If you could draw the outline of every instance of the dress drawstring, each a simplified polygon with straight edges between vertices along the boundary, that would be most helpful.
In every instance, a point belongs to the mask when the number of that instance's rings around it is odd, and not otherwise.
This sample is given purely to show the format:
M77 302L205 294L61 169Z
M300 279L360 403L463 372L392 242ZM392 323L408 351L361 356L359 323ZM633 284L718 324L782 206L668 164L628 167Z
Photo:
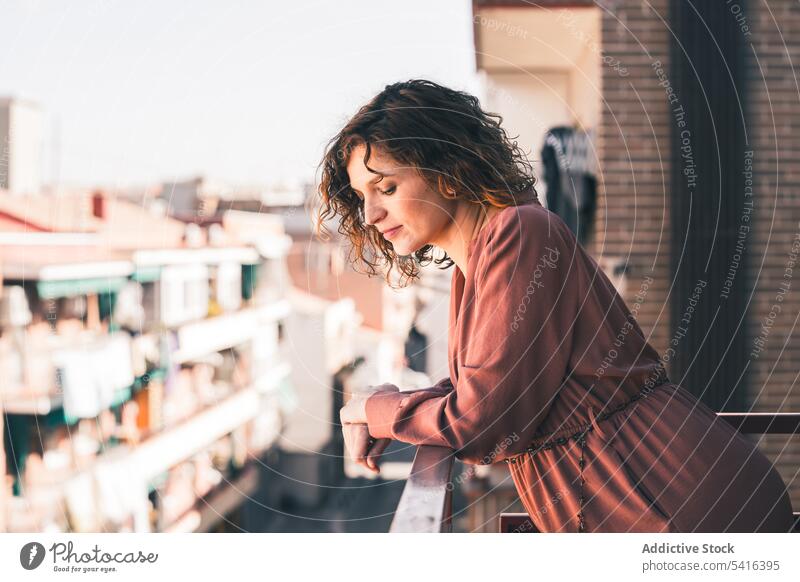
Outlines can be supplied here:
M585 458L586 438L586 434L594 428L591 424L581 432L565 437L560 437L551 441L546 442L533 449L529 449L527 453L532 456L539 451L550 449L556 446L566 444L572 438L580 447L579 468L580 470L578 479L579 483L579 510L577 514L578 526L578 532L585 532L586 528L584 510L585 495L584 494L584 485L586 481L584 477ZM505 460L508 463L516 463L516 457L512 457Z
M586 481L584 477L586 437L590 431L595 430L602 435L598 421L606 420L616 413L622 411L636 401L647 396L655 388L667 384L669 380L662 368L657 375L654 383L646 387L626 401L596 416L593 409L589 407L589 414L590 422L573 434L548 440L536 446L531 446L522 453L505 459L506 463L516 463L518 457L527 453L533 458L535 454L543 450L547 450L557 446L566 444L572 439L580 446L579 471L579 509L577 514L578 532L586 532L584 509L585 498L584 491L584 485Z
M578 532L580 533L585 532L585 518L583 510L584 498L584 489L585 479L583 473L585 462L584 451L585 453L586 436L583 432L579 437L578 441L581 448L581 452L579 461L580 473L579 477L580 481L579 492L579 511L577 515L578 521Z

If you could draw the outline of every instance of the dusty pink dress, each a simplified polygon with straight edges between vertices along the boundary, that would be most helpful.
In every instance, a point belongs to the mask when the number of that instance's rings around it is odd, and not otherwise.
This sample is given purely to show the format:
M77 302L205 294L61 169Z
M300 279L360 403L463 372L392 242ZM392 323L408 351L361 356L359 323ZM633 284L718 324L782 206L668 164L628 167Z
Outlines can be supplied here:
M670 382L658 357L616 289L558 216L535 203L505 209L492 217L469 246L467 273L455 266L452 281L449 339L450 376L427 390L377 393L366 400L368 426L373 438L388 437L409 443L445 446L455 449L457 458L476 465L506 461L521 499L539 532L722 532L789 531L793 517L786 486L768 459L754 445L682 387Z

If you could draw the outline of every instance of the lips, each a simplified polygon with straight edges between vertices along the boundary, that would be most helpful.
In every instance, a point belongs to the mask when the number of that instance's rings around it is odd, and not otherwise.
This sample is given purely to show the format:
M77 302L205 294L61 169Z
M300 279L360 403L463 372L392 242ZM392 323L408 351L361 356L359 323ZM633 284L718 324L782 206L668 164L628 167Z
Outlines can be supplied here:
M384 237L384 238L389 239L393 238L399 231L402 227L402 225L400 225L389 230L385 231L382 233Z

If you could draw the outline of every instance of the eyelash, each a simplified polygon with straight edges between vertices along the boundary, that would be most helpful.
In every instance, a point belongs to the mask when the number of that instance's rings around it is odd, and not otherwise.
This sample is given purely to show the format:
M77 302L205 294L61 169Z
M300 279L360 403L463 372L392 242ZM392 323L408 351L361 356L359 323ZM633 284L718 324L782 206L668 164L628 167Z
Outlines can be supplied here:
M386 196L390 195L394 193L396 189L396 186L392 186L386 190L382 190L378 189L378 190L382 195L386 195ZM354 191L355 196L356 196L359 201L363 202L363 198L357 193Z

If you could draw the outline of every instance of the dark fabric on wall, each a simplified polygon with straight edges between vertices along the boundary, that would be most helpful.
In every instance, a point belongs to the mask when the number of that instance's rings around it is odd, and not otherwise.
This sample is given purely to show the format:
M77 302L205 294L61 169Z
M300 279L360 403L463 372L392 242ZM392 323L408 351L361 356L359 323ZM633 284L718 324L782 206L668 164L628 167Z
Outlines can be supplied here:
M412 325L407 339L405 345L405 355L408 361L408 367L413 370L418 372L427 373L427 336L418 330L417 325Z
M567 225L582 245L586 245L590 237L595 212L597 183L593 165L594 153L589 133L567 126L553 127L546 135L541 152L543 168L543 177L547 190L546 197L548 209L557 214Z

